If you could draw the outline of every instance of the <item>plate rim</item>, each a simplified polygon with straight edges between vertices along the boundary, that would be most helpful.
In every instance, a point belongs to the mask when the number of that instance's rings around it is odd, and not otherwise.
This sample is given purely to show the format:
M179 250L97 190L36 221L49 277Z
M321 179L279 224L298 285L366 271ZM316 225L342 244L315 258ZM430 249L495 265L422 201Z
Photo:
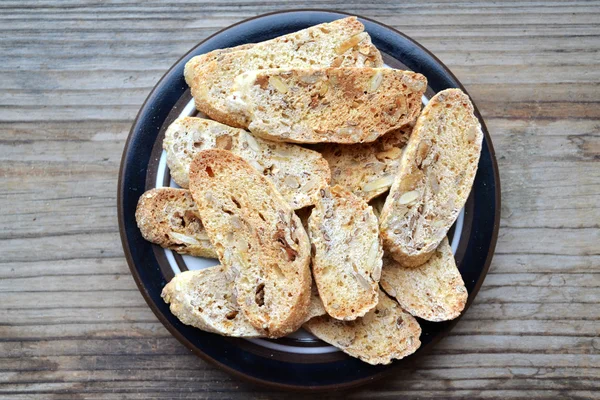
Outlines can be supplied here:
M135 283L147 304L162 324L177 340L202 359L236 377L248 382L276 389L307 392L318 392L349 389L377 381L400 369L401 364L393 363L372 375L347 382L322 385L309 385L305 386L271 381L249 375L233 368L208 355L195 346L172 324L168 320L156 306L136 268L126 234L123 199L127 156L131 150L131 143L141 117L145 112L150 101L154 99L158 89L173 69L200 46L211 39L237 26L257 19L280 14L289 14L301 12L311 12L333 14L344 16L355 16L359 19L379 25L387 29L409 41L434 60L438 67L442 69L461 90L471 97L463 85L445 64L430 51L409 36L388 25L371 18L365 17L358 14L335 10L312 8L301 8L265 13L241 20L218 31L207 37L195 45L177 60L173 64L161 77L147 96L135 117L125 142L120 164L117 191L117 213L120 237L125 257ZM501 185L497 161L492 141L484 121L474 101L473 103L475 114L482 125L482 129L490 155L493 179L495 185L494 196L495 204L494 221L489 248L478 280L472 290L463 312L458 318L448 322L448 326L420 350L421 356L426 354L442 339L447 336L464 315L477 295L488 273L496 248L500 224L501 204ZM408 359L408 364L415 364L419 359Z

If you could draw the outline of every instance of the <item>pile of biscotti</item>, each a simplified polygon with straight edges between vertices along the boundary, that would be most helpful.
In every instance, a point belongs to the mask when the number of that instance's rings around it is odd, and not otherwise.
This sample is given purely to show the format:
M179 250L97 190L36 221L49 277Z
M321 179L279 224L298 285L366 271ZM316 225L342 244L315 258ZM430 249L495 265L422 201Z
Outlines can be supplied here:
M182 254L218 258L220 266L180 273L165 286L162 296L182 322L216 334L239 337L282 337L302 327L350 355L372 364L386 364L417 351L421 329L416 317L431 321L456 319L464 308L468 295L446 236L469 195L478 163L483 134L469 97L456 88L439 92L421 109L428 80L420 73L384 68L381 55L356 17L349 17L259 43L218 50L190 59L184 71L198 110L210 118L181 117L167 129L163 145L172 178L181 188L155 188L141 195L135 217L145 239Z

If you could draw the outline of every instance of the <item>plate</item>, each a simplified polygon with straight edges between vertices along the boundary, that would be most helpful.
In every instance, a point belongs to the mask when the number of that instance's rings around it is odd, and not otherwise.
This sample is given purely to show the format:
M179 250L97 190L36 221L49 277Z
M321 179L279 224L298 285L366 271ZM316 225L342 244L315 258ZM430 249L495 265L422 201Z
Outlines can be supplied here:
M419 320L422 328L421 348L411 356L386 366L373 366L351 357L301 330L287 337L275 340L228 338L205 332L181 323L171 312L160 296L163 287L179 271L216 265L219 261L180 255L151 244L143 239L135 221L135 209L139 198L144 191L155 187L176 186L170 178L162 145L165 130L172 121L181 115L196 115L189 89L182 76L185 63L193 57L216 49L263 41L318 24L349 16L345 13L319 10L296 10L267 14L246 20L225 29L206 39L181 58L163 77L151 92L135 120L125 146L121 164L118 192L118 212L120 232L125 255L138 288L157 317L176 338L199 356L230 373L254 382L282 389L303 390L326 390L346 388L368 383L391 372L413 368L420 357L449 332L458 320L436 323ZM475 112L481 123L484 134L483 148L472 192L463 210L449 234L456 260L469 294L466 310L472 302L484 280L492 258L497 238L500 213L500 185L497 166L491 141L483 120L475 107ZM394 29L370 19L359 17L388 66L416 71L427 77L429 86L423 102L442 89L455 87L465 90L453 74L432 54L413 40Z

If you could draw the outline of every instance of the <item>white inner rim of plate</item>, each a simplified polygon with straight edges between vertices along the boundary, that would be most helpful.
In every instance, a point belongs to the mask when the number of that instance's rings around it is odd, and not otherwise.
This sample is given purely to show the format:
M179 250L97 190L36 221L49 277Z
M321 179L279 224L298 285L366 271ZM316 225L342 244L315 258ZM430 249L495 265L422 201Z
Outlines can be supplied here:
M306 347L286 345L278 343L273 340L247 338L247 340L257 345L270 349L289 353L308 354L320 354L336 352L341 350L333 346ZM182 255L183 260L189 270L198 270L218 265L218 260L186 255ZM464 207L457 218L451 248L455 255L462 231L464 218ZM163 187L164 177L168 169L166 161L166 152L163 150L161 154L156 177L156 187ZM315 343L320 341L316 337L302 329L287 336L293 338L300 342L311 343ZM169 264L175 275L181 272L173 255L173 251L165 249L164 251ZM192 99L184 108L178 117L193 116L198 114ZM169 187L180 188L171 178ZM428 100L424 95L422 101L425 106L428 102Z

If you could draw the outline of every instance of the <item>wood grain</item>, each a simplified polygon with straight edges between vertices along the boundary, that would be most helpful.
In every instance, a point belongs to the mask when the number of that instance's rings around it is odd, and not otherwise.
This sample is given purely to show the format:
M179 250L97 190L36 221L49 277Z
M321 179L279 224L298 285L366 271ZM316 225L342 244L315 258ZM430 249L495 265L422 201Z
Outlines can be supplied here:
M389 24L419 41L448 65L469 90L485 118L497 152L503 189L502 221L497 251L489 274L475 302L452 333L419 362L417 368L343 396L349 398L478 398L493 399L600 398L600 24L600 1L479 2L475 1L397 2L382 3L348 1L304 2L258 1L191 2L66 0L24 1L8 0L0 3L0 259L0 399L211 399L280 398L283 394L242 383L193 356L166 331L143 301L130 275L121 249L116 216L116 188L120 157L129 128L143 100L164 72L188 49L215 31L248 17L275 10L308 7L330 8L361 14Z

